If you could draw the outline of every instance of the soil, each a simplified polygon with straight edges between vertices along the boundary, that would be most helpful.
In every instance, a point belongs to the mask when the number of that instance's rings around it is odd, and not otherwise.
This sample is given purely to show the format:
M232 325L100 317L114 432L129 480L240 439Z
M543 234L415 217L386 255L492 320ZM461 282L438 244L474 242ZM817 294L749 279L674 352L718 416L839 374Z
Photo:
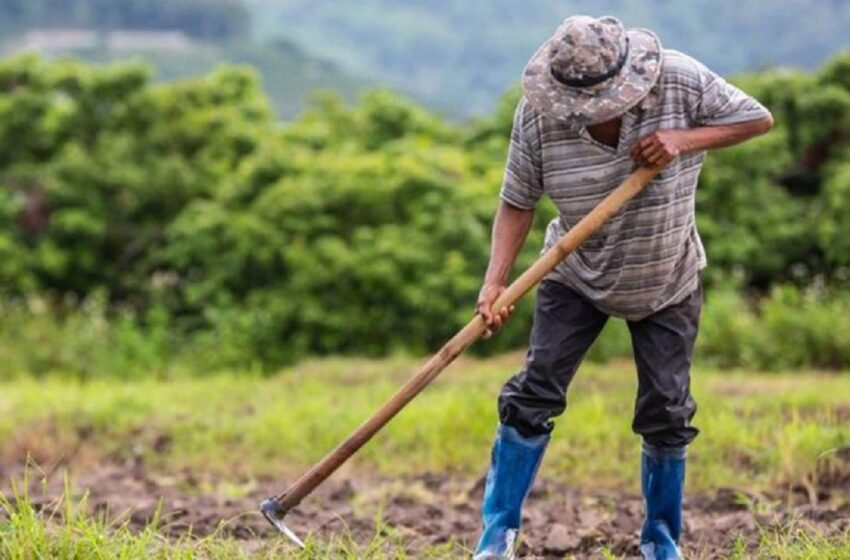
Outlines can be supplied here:
M441 475L425 475L396 478L348 475L331 479L286 518L289 526L299 535L313 534L323 540L349 532L356 542L367 543L376 535L375 515L380 509L385 531L397 535L411 557L429 546L454 541L473 547L479 525L478 510L484 481ZM167 477L153 475L139 465L126 464L101 466L71 475L75 496L87 490L89 511L103 514L141 530L160 508L164 534L176 538L190 534L200 537L218 531L243 541L248 551L266 539L279 538L256 510L257 502L281 489L285 481L268 481L237 486L200 481L189 472ZM698 558L726 558L736 540L755 547L763 531L784 526L790 521L804 528L832 534L850 529L850 481L843 477L825 481L824 487L791 489L782 497L744 494L724 488L711 495L690 496L686 502L685 551ZM535 486L525 510L520 558L598 558L605 547L621 557L638 557L637 537L642 517L642 504L638 495L613 492L584 493L559 483L543 480ZM59 469L44 476L29 472L30 499L39 507L52 511L63 495L65 471ZM0 464L0 491L9 496L11 478L20 480L24 468L18 464Z

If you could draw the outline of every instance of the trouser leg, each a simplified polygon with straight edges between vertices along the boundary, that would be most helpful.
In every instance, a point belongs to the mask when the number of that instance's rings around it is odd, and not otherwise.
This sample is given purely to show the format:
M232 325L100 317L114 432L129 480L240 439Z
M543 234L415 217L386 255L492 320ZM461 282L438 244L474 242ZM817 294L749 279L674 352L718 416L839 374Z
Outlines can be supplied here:
M628 323L631 334L638 377L638 390L634 412L633 431L642 436L645 442L656 447L684 447L698 435L698 430L690 424L696 410L696 404L690 392L690 373L693 350L698 330L702 301L702 291L701 286L682 301L642 320Z
M641 533L641 551L644 558L650 560L671 560L681 558L678 543L682 527L682 506L687 445L696 437L698 430L690 424L697 409L690 392L690 370L692 353L698 329L702 298L701 287L683 301L641 321L629 323L638 373L638 391L633 428L644 440L641 461L641 484L646 513Z
M531 436L551 433L554 425L552 419L565 411L567 389L583 357L606 323L607 317L567 286L554 281L544 281L539 288L529 348L525 363L521 371L507 381L501 392L498 403L501 424L512 426L525 436Z
M562 413L566 405L566 390L583 356L608 319L566 286L552 281L544 281L539 289L529 351L523 370L506 382L499 399L500 425L493 447L482 507L482 530L475 553L475 559L496 558L512 558L515 539L519 530L522 506L533 482L552 429L552 418Z

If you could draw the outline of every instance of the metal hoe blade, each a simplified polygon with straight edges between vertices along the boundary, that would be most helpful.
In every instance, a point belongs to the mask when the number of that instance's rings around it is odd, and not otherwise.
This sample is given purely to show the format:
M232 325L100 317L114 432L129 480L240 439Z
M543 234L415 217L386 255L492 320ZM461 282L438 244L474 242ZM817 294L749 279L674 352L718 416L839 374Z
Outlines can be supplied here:
M305 545L295 534L295 533L286 526L283 520L286 513L275 498L269 498L260 503L260 510L264 517L283 535L299 548L304 549Z

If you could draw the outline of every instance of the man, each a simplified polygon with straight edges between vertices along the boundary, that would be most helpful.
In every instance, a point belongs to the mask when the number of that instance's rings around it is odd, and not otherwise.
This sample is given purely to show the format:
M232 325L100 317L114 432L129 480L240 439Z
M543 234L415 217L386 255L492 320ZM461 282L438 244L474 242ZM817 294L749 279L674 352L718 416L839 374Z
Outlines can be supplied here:
M579 363L610 315L626 318L632 339L639 382L632 430L642 436L641 470L646 516L640 537L643 557L650 559L678 558L686 449L699 431L690 424L697 408L689 390L691 356L697 332L702 300L699 272L707 261L694 223L694 193L706 150L732 145L769 131L774 121L764 107L690 57L663 47L652 31L626 28L614 17L573 16L567 19L529 61L523 76L524 96L517 107L499 208L493 228L491 257L476 309L489 325L488 335L502 327L512 310L492 310L493 303L505 288L510 270L532 224L534 205L543 194L550 196L560 214L549 226L546 237L547 248L597 204L638 166L666 166L645 190L556 268L540 285L525 366L503 386L498 402L500 419L482 506L483 528L475 558L510 558L520 524L521 510L553 428L553 419L566 409L566 391Z

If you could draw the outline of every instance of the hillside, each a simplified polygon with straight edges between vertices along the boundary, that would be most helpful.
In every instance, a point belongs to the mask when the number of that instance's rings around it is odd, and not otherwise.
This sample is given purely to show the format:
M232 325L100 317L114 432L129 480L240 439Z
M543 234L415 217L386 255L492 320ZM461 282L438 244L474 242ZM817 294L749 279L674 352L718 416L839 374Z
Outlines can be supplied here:
M504 0L430 0L338 0L329 4L305 0L247 0L254 15L254 30L263 37L282 35L293 39L305 48L339 63L346 71L387 83L449 113L462 115L490 111L499 95L518 78L527 58L565 16L573 13L616 14L629 26L646 26L658 31L666 45L694 54L722 73L732 73L753 70L772 65L798 65L810 70L838 48L850 45L850 11L845 0L785 0L770 2L751 0L695 0L688 2L660 2L656 0L530 0L521 3Z
M311 54L279 34L261 41L252 39L251 14L241 0L33 0L25 3L20 0L0 0L0 55L9 56L24 51L36 51L53 58L73 57L92 62L112 62L129 58L153 63L157 79L167 80L204 74L223 63L248 64L257 68L264 78L264 87L280 117L291 118L301 111L308 95L318 89L332 89L351 97L366 86L366 81L343 72L338 65Z
M285 39L271 39L260 43L231 43L224 45L198 45L184 52L167 52L159 51L137 52L131 56L153 64L156 78L161 81L177 79L208 73L217 66L224 63L254 66L261 76L263 88L271 101L279 118L290 120L298 115L311 95L320 90L333 90L351 98L368 86L368 81L345 74L337 64L312 55ZM78 53L81 58L93 62L112 62L126 57L126 53L99 52Z
M689 52L723 73L738 73L775 65L796 65L811 70L838 48L850 46L850 13L844 0L782 0L770 3L747 0L697 0L677 3L654 0L529 0L521 4L504 0L468 0L461 3L447 0L338 0L334 2L247 0L0 0L0 52L5 55L21 50L21 43L53 56L69 55L98 62L140 57L154 63L161 80L198 75L223 62L253 64L261 71L267 91L281 117L289 119L303 109L305 97L314 89L336 89L350 99L369 86L388 85L451 117L466 117L490 112L503 92L517 82L527 58L565 16L574 13L615 14L630 26L646 26L658 31L666 45ZM103 34L126 33L120 40L102 39ZM137 33L163 34L160 38L146 39ZM122 48L106 48L114 43Z

